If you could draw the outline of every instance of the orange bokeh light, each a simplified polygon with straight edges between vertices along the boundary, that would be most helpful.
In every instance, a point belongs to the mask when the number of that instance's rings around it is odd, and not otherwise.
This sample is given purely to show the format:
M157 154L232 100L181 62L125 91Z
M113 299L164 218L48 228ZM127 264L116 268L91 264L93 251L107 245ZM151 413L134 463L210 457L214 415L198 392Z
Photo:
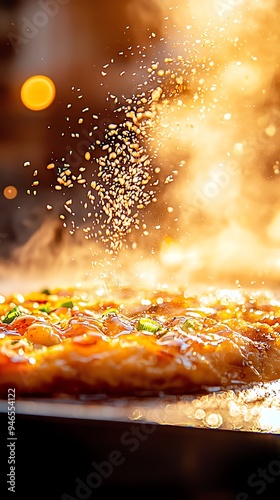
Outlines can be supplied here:
M5 198L10 199L14 199L17 195L17 190L15 186L6 186L3 191Z
M45 109L51 105L54 100L56 94L56 90L55 86L53 82L49 77L42 75L34 75L26 80L23 84L21 90L21 99L24 105L29 109L35 111L39 111Z

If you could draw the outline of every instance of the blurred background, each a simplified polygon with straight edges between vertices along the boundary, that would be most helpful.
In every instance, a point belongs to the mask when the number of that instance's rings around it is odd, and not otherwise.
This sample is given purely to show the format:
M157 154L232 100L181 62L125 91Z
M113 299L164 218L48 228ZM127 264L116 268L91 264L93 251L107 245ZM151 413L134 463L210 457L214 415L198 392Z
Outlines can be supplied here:
M163 18L160 14L161 9L158 3L137 2L129 0L109 1L104 4L87 0L22 0L8 1L0 0L0 27L1 33L0 58L0 106L1 112L0 159L0 258L3 265L0 270L3 279L20 269L37 271L41 266L43 252L51 267L58 269L63 261L77 260L68 254L64 259L65 239L73 248L77 244L83 248L89 264L93 258L82 233L69 238L69 232L63 229L59 215L63 212L64 194L54 189L57 174L67 160L76 170L84 161L84 153L90 143L103 139L105 129L112 120L113 103L108 101L108 93L119 95L132 95L143 80L145 72L139 69L141 59L148 56L151 50L148 46L152 31L161 29ZM49 108L39 112L31 111L24 106L20 98L21 86L28 77L39 74L48 75L56 85L56 99ZM81 186L75 185L70 195L79 202L81 198ZM75 229L83 221L78 209L75 215ZM46 167L51 162L55 162L55 169L49 172ZM82 115L84 120L78 134L78 121ZM33 181L39 181L38 189L31 188ZM106 79L107 70L103 66L110 67L110 76ZM90 109L90 113L81 114L81 109ZM144 45L145 55L140 54ZM48 212L46 205L53 207ZM84 251L79 248L80 255Z
M0 28L1 32L0 89L1 122L0 147L0 216L1 256L10 256L13 248L26 242L47 215L45 207L47 203L52 205L57 216L55 191L51 187L56 178L44 168L52 161L62 164L61 158L69 156L69 149L74 150L82 139L86 140L94 125L92 118L85 119L80 138L71 137L68 129L76 130L82 108L88 107L99 117L98 124L101 130L112 118L112 109L106 100L109 91L115 94L133 92L143 76L139 72L132 77L139 55L124 57L118 54L129 47L139 47L148 40L150 30L159 25L157 4L144 7L145 17L149 15L147 32L146 20L137 15L137 4L128 0L117 2L109 1L104 4L87 0L49 0L0 1ZM20 88L27 78L37 74L47 75L55 82L57 93L55 101L49 108L40 112L29 111L20 100ZM31 187L33 171L39 169L40 188L37 197L27 196L26 191ZM114 60L109 83L101 74L102 66ZM13 199L6 199L2 192L6 186L15 186L18 195ZM123 78L118 77L121 71L127 71ZM77 154L71 162L77 164ZM73 105L67 110L68 104Z
M23 273L25 282L32 275L48 280L50 268L55 276L60 271L65 274L71 263L71 278L82 272L82 279L96 277L98 263L101 278L107 273L106 269L119 266L117 283L128 275L137 276L139 285L171 282L175 284L196 283L262 284L279 283L280 267L279 137L280 133L279 78L279 0L247 0L203 0L199 2L128 0L97 2L86 0L0 0L0 266L2 283ZM121 116L115 114L121 98L146 98L159 86L161 90L152 125L146 133L151 162L148 169L152 180L146 189L152 201L139 213L137 222L125 240L125 255L104 261L104 241L88 240L79 228L85 225L84 188L76 182L69 192L56 190L57 176L67 165L76 170L85 164L84 154L89 144L103 141L108 125ZM49 108L39 112L28 110L20 99L21 86L27 78L37 74L48 75L56 85L56 98ZM70 198L75 201L74 222L62 206ZM98 174L95 160L89 164L89 175ZM93 225L101 206L95 206L90 221ZM55 164L53 169L45 168L51 163Z

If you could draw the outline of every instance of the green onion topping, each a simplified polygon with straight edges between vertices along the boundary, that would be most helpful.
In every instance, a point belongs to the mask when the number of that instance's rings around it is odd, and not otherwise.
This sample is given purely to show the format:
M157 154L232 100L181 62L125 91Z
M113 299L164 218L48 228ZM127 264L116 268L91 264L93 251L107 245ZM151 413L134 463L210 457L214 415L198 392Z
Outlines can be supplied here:
M7 313L2 321L2 323L10 324L14 319L22 314L22 313L17 305Z
M190 319L186 319L186 320L181 327L184 332L188 332L192 330L192 331L196 329L197 323L196 324L195 320Z
M40 311L45 312L49 314L50 313L50 309L49 305L45 304L41 305L38 309Z
M62 307L69 308L73 308L74 306L73 302L70 300L65 302L64 302L59 306Z
M140 318L136 326L137 330L143 330L155 333L161 329L161 325L157 321L147 318Z

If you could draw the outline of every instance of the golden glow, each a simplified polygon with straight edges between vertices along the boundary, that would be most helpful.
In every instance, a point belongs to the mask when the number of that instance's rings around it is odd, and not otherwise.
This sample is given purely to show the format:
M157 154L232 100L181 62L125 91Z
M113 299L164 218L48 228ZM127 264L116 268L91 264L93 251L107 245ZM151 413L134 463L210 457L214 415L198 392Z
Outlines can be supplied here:
M276 408L263 408L259 417L259 422L260 428L270 432L280 432L280 410Z
M249 95L260 90L260 88L263 83L262 75L256 61L254 65L252 64L245 64L240 61L230 63L224 73L223 80L223 84L226 88L236 92L236 93L241 92Z
M161 249L160 255L160 259L163 265L166 266L170 267L176 266L181 264L184 258L184 254L183 249L180 245L169 238L166 238L163 242Z
M275 243L279 243L280 241L280 211L278 211L273 218L270 223L267 229L267 234L271 241L271 242Z
M54 100L56 93L55 86L53 82L49 77L42 75L36 75L27 79L22 86L21 91L21 99L24 105L31 110L38 111L43 110L50 106Z
M17 190L15 186L6 186L3 191L5 198L10 199L10 200L15 198L17 195Z

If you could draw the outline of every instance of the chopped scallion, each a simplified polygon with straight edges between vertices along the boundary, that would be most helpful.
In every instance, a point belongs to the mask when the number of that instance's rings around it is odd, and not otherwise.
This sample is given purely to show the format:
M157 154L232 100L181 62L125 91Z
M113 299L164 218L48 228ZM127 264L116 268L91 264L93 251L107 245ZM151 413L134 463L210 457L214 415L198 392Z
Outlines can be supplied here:
M157 321L147 318L140 318L136 326L137 330L143 330L148 331L154 333L161 329L161 325Z
M48 315L50 312L50 308L46 303L45 305L41 305L38 309L39 311L46 312Z
M186 320L182 325L181 327L184 332L194 331L195 330L197 326L197 322L195 320L191 319L186 319Z
M14 319L22 314L22 313L17 305L7 313L2 321L2 323L10 324Z
M73 302L71 300L69 301L64 302L59 306L62 307L69 308L73 308L74 306Z

